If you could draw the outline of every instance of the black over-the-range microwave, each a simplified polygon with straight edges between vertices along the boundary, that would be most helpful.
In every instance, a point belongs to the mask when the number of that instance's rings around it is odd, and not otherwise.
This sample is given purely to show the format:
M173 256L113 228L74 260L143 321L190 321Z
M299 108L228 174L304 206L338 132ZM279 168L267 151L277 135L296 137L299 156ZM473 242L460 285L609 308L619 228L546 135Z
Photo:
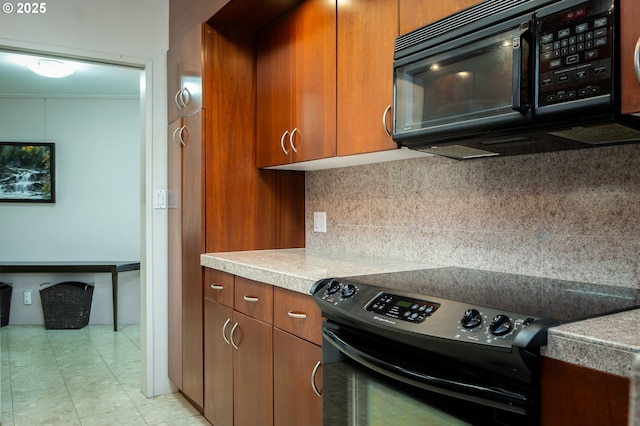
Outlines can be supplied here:
M487 0L427 26L397 38L394 57L394 113L393 138L401 146L458 159L520 154L640 142L640 9L638 0Z

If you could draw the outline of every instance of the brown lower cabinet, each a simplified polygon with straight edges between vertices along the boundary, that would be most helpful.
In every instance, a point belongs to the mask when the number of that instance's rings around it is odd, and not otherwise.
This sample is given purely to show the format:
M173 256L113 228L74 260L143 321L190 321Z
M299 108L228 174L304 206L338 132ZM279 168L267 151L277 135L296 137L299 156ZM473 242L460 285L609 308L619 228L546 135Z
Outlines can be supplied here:
M232 319L233 309L218 302L205 298L204 305L204 317L205 321L204 334L204 350L205 354L204 365L204 416L215 426L233 426L233 401L234 397L233 386L233 348L223 340L222 332Z
M543 357L541 368L541 426L565 426L570 425L591 426L626 426L628 417L630 383L629 379L557 360Z
M283 426L322 426L321 380L320 361L322 354L321 347L274 327L273 337L274 349L274 425Z
M316 343L320 340L321 314L310 296L205 268L204 305L204 416L215 426L277 426L298 425L313 426L322 424L321 371L321 347Z

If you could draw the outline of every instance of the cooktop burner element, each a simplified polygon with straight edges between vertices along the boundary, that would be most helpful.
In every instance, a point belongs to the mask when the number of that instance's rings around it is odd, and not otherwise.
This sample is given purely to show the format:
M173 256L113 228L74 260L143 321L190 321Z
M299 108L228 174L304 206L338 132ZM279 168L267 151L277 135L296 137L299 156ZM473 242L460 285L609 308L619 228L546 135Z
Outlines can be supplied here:
M380 335L391 340L494 368L529 374L525 351L538 355L540 347L546 344L548 327L562 323L640 307L640 293L639 289L576 282L472 269L451 267L319 280L311 290L316 302L328 320Z

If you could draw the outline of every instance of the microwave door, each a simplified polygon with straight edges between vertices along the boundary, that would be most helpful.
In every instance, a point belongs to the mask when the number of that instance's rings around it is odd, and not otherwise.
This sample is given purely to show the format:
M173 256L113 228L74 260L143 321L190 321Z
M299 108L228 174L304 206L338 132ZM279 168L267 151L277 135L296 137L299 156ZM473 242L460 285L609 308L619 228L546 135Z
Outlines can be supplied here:
M522 36L523 31L519 27L460 46L452 46L448 50L397 66L394 71L395 106L394 139L401 142L404 136L410 137L417 132L423 135L434 135L464 132L479 126L523 119L520 112L527 109L523 88L527 88L528 44Z

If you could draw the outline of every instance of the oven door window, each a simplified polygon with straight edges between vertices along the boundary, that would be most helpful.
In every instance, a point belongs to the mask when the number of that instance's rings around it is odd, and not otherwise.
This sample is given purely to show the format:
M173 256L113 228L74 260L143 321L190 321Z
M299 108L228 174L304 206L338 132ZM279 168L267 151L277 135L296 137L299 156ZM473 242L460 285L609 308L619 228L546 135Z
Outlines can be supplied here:
M324 394L330 407L326 407L323 411L324 425L375 426L402 425L440 425L445 426L452 425L473 425L473 416L467 420L463 419L465 412L460 412L456 414L451 402L436 401L436 397L432 395L426 403L423 395L413 392L409 389L399 389L387 383L381 378L373 375L348 362L339 362L324 366L323 378Z
M514 104L519 102L520 86L520 64L521 60L520 29L514 29L435 55L395 67L395 123L394 134L399 135L405 133L432 127L452 125L457 123L504 115L515 115Z
M535 424L535 415L530 412L533 399L532 390L525 385L525 389L480 369L463 365L457 361L348 328L328 326L323 331L323 422L324 426L449 425L514 425L521 426Z

